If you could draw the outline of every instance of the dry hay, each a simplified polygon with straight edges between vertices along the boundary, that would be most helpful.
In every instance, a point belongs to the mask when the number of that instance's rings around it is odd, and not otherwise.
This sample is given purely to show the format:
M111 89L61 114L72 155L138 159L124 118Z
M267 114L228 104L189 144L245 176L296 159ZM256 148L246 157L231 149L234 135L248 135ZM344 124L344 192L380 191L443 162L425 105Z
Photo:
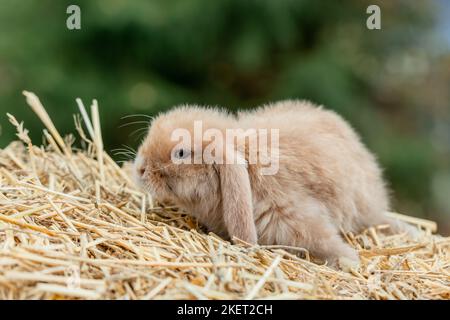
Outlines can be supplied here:
M80 100L77 100L88 134L84 132L78 117L76 128L87 147L81 151L71 147L74 138L62 139L38 99L32 93L24 92L28 102L47 127L44 131L46 146L33 146L25 129L9 114L10 120L18 129L18 135L22 142L14 142L0 152L0 299L261 299L450 299L449 249L450 239L432 234L434 223L428 221L397 215L422 228L420 239L413 241L404 235L383 236L382 227L372 228L358 235L346 234L347 241L360 252L362 263L361 268L350 272L336 271L324 265L319 265L285 251L285 247L251 247L243 243L235 245L202 231L193 220L173 208L157 206L143 193L134 186L125 169L119 167L103 150L96 101L92 106L90 119Z

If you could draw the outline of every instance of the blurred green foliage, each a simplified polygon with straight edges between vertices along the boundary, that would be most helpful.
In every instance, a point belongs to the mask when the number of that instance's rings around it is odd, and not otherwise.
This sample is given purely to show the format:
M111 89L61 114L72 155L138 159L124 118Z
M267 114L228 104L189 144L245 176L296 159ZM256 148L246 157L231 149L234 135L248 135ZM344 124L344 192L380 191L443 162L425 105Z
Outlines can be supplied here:
M99 101L105 144L108 150L125 145L137 146L140 136L131 132L144 124L119 128L126 121L120 118L130 114L153 114L177 104L190 103L225 106L231 109L249 108L271 101L288 98L309 99L339 112L362 134L364 141L379 157L393 192L395 209L409 214L438 220L444 230L450 226L450 168L449 164L450 132L450 59L448 53L440 50L438 41L432 41L437 9L434 1L396 1L232 0L201 1L197 0L147 1L103 0L68 1L34 0L24 1L2 0L0 4L0 96L1 126L0 147L15 138L13 128L7 123L6 112L12 113L25 122L35 142L40 143L42 125L25 104L21 91L25 89L36 92L62 133L74 132L72 113L76 112L75 97L81 97L86 103L95 97ZM382 14L382 30L367 30L366 25L366 9L369 4L379 4ZM69 4L78 4L81 9L82 29L73 31L66 29L66 9Z

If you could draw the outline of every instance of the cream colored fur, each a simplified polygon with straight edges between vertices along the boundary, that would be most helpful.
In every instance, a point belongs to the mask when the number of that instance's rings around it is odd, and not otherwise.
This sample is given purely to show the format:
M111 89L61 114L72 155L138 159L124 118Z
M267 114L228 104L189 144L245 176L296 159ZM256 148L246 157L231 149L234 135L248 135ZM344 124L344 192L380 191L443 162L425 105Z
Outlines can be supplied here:
M329 262L333 266L338 266L340 259L356 264L359 256L341 237L340 230L357 232L370 226L390 223L392 231L412 231L408 226L388 218L384 214L389 208L389 199L381 171L374 157L361 142L354 130L337 114L305 101L289 100L267 105L249 112L241 112L235 117L222 110L187 106L178 107L153 119L148 135L139 150L136 162L136 171L138 179L151 194L161 201L174 202L194 216L209 229L224 237L236 237L253 244L298 246L310 250L312 254ZM274 175L260 175L261 164L173 164L170 160L171 151L177 142L170 141L171 133L175 128L184 128L193 133L194 120L202 120L204 128L217 128L223 132L228 128L279 129L279 172ZM226 155L232 152L248 159L248 143L234 148L228 145ZM202 141L202 145L195 145L194 149L204 147L209 141Z

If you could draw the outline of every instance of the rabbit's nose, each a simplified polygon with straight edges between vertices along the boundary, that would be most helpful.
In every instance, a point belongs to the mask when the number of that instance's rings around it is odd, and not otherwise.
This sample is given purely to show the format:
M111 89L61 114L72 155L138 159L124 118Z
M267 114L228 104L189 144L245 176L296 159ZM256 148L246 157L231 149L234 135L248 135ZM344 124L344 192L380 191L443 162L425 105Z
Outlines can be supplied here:
M135 160L135 171L138 176L139 177L141 178L145 173L146 169L146 165L144 160L142 156L138 155Z

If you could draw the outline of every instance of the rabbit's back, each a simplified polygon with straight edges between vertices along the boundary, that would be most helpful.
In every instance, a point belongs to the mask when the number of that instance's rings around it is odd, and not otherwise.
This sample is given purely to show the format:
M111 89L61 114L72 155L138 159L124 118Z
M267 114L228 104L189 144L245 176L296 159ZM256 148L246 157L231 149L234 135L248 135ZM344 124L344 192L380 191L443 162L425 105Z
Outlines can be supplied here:
M318 206L324 206L330 219L341 228L350 231L378 223L382 214L389 208L388 195L384 184L381 171L374 157L361 142L358 136L346 121L334 112L322 108L305 101L293 101L289 100L262 107L250 113L242 113L238 115L239 123L242 127L260 129L279 129L279 172L271 176L262 176L258 174L256 166L249 166L256 207L259 201L276 203L291 201L308 203L316 201Z

